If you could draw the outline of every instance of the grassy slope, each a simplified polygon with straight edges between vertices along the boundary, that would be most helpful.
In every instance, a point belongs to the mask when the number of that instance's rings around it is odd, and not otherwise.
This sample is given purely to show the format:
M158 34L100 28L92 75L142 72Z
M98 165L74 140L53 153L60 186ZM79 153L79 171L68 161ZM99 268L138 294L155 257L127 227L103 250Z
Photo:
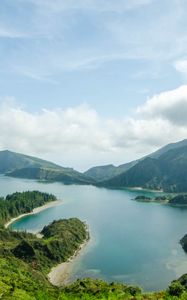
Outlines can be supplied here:
M77 281L69 286L60 289L52 286L48 281L46 275L51 267L56 264L67 259L77 248L86 237L86 231L83 223L77 219L63 220L55 221L50 225L45 227L42 231L44 235L44 239L38 239L32 234L13 232L2 227L0 229L0 299L7 300L54 300L58 299L65 300L94 300L98 299L107 300L112 300L117 299L122 300L165 299L187 299L187 293L182 287L182 295L178 297L170 295L168 291L162 291L157 293L143 294L139 288L116 283L107 283L101 280L87 279ZM24 253L25 242L33 249L33 252L27 249ZM17 248L19 249L18 255L14 253ZM47 245L49 251L42 247ZM174 292L179 290L175 287ZM21 250L19 247L22 242ZM181 284L180 287L180 294L181 292Z
M74 254L79 247L88 237L85 224L75 218L67 220L61 220L55 221L49 225L44 227L42 234L45 236L41 239L38 239L35 235L31 234L15 232L1 227L0 230L0 299L58 299L59 294L61 291L50 284L47 279L47 274L54 265L65 261Z

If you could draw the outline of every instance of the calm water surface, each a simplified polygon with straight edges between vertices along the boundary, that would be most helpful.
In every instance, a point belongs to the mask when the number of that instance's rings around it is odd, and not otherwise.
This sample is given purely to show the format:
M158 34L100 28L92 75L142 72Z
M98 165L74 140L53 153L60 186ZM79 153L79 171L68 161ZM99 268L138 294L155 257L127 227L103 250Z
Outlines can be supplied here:
M182 236L187 233L187 209L169 207L169 206L152 203L140 203L131 200L137 195L146 193L126 190L110 190L98 188L91 186L79 186L77 185L65 186L59 183L44 183L28 180L8 178L2 176L0 179L0 187L1 195L4 196L15 191L38 190L55 194L62 201L62 205L50 208L35 215L25 217L12 225L13 229L34 232L41 230L43 226L56 219L74 217L78 217L89 225L91 236L91 240L80 257L75 262L72 274L72 280L78 277L84 277L89 276L104 279L110 281L117 281L140 285L146 290L158 290L166 287L170 281L178 277L187 271L187 257L180 246L179 241ZM150 197L155 195L152 193L147 193Z

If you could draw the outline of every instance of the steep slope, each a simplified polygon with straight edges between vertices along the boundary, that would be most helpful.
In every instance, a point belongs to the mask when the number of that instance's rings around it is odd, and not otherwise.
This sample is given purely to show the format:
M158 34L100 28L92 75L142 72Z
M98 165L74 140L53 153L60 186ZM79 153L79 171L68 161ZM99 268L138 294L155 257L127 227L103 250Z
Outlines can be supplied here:
M158 158L163 154L169 151L170 150L180 148L186 146L187 146L187 139L185 139L183 140L175 143L171 143L165 146L154 152L147 156L154 158Z
M152 189L162 189L167 192L187 192L187 146L184 147L172 149L163 154L158 158L150 158L148 157L143 160L139 162L133 167L127 171L109 180L103 181L98 185L109 187L140 187Z
M85 175L90 177L91 178L96 180L97 182L104 181L111 179L114 177L119 175L127 171L133 167L139 162L143 160L147 157L154 158L158 158L163 154L170 150L175 149L177 149L187 145L187 139L175 143L171 143L152 153L148 155L137 160L132 161L118 166L110 165L103 166L99 166L91 168L84 173Z
M141 161L131 168L125 172L112 178L112 179L104 181L99 183L99 185L109 187L145 187L149 181L150 182L154 177L156 182L156 177L160 178L161 176L161 170L160 172L158 161L155 159L149 158L145 158L145 159Z
M84 184L89 184L95 182L90 178L85 175L78 172L71 168L65 168L55 164L35 157L29 156L23 154L11 152L11 151L6 150L4 151L0 151L0 173L7 176L23 178L45 180L58 181L69 184L75 183Z

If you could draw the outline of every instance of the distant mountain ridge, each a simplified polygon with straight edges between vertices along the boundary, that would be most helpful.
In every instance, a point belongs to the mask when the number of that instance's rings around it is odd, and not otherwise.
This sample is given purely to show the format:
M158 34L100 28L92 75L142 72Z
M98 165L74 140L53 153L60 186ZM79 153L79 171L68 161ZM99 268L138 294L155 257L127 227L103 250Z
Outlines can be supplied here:
M143 160L147 157L154 158L158 158L163 154L168 151L172 149L181 148L179 147L187 146L187 139L174 143L171 143L150 154L143 157L139 159L117 166L111 165L99 166L91 168L85 172L83 173L87 176L99 182L105 181L113 178L114 177L124 173L133 167L138 163Z
M97 181L101 181L109 179L122 173L126 171L135 165L138 161L136 161L138 160L123 164L117 167L111 164L109 165L99 166L93 167L88 170L85 173L84 171L84 175L88 176L93 179Z
M26 167L41 167L54 169L59 170L68 170L70 168L64 168L51 162L44 160L31 156L14 152L7 150L3 150L5 151L0 151L0 173L5 173L13 171L16 169L20 169Z
M6 150L4 151L0 151L0 173L7 176L23 178L43 180L58 181L68 184L74 184L72 183L81 184L90 184L95 182L94 180L89 178L85 175L79 172L78 172L71 168L66 168L45 160L40 159L35 157L13 152Z
M139 187L150 189L162 190L168 192L187 192L187 139L176 143L168 144L155 152L140 159L118 166L110 165L94 167L83 173L81 173L71 168L65 168L51 162L34 157L5 150L6 151L0 151L0 173L13 177L62 182L66 184L90 184L110 188Z
M164 154L159 155L158 158L147 157L139 162L127 171L108 180L98 183L101 186L117 188L126 187L140 187L150 189L162 190L166 192L175 192L173 193L187 192L187 145L182 147L174 147L173 149L167 150L170 147L166 147L166 152L161 152Z

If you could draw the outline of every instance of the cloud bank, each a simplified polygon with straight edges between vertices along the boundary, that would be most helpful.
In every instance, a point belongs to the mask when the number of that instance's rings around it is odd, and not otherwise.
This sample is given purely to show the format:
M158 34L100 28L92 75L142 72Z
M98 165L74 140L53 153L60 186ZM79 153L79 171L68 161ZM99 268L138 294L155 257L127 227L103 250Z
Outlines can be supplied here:
M65 109L43 110L37 113L31 113L22 108L12 104L6 99L0 110L0 126L1 130L0 141L0 149L6 149L38 156L52 160L65 166L72 166L81 170L88 168L94 165L110 163L120 164L139 157L148 153L170 142L174 142L187 137L187 84L174 90L168 91L154 96L146 101L142 106L138 107L136 111L130 118L118 119L104 119L93 109L86 105L82 105Z

